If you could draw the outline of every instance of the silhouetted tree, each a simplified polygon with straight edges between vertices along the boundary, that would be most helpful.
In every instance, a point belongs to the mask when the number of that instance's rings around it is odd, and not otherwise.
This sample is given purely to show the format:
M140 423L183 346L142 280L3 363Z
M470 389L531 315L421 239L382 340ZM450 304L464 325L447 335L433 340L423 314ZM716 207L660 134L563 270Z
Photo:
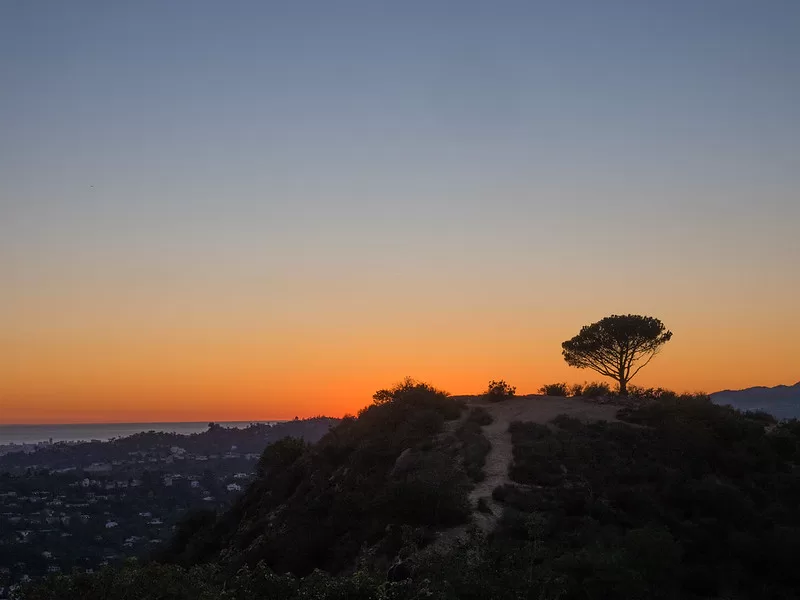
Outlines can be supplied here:
M672 338L672 332L667 330L661 321L653 317L634 315L612 315L590 325L583 327L578 335L562 343L563 356L568 365L580 368L589 368L618 382L620 394L627 395L627 384L659 351L664 344Z

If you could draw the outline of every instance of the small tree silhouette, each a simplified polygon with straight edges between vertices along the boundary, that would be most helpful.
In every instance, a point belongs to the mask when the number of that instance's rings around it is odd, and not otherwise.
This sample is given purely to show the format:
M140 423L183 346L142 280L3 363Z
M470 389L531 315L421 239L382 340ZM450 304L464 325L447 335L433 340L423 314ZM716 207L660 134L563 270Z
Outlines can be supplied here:
M613 315L582 328L578 335L562 343L563 357L570 366L581 368L589 368L618 382L620 395L627 395L627 384L660 350L665 343L671 339L673 333L667 330L661 321L653 317L634 315Z
M379 405L385 404L405 397L416 395L431 395L445 397L450 395L446 392L436 388L432 385L425 382L418 381L407 375L403 380L399 382L392 387L387 389L380 389L373 394L373 400L374 404Z

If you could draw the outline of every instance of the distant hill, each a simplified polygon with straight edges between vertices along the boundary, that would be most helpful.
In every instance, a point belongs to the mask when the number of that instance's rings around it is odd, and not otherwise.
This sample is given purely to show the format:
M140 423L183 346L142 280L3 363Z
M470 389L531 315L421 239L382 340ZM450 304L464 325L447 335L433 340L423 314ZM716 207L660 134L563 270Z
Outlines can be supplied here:
M726 390L711 394L711 398L714 403L721 405L729 405L739 410L754 411L759 410L767 412L780 419L800 418L800 381L792 386L781 385L774 387L757 386L741 390Z

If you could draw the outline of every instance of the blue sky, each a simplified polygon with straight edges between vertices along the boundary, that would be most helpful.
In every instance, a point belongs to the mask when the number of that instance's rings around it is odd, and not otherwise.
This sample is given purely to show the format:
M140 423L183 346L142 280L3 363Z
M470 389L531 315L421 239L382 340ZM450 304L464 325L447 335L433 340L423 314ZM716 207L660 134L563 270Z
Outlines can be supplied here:
M758 210L786 211L796 184L800 56L800 8L793 2L719 2L648 3L484 3L134 2L8 2L2 6L2 170L4 202L23 223L18 232L26 235L51 218L100 219L92 234L113 236L117 217L129 225L185 219L190 206L212 218L272 220L281 231L288 225L360 227L372 224L405 229L427 219L439 224L466 218L468 227L527 230L534 222L593 224L605 215L639 224L635 212L662 219L678 208L700 219L755 209L749 190L771 187ZM619 189L631 186L669 188L649 197ZM526 192L542 187L541 199Z

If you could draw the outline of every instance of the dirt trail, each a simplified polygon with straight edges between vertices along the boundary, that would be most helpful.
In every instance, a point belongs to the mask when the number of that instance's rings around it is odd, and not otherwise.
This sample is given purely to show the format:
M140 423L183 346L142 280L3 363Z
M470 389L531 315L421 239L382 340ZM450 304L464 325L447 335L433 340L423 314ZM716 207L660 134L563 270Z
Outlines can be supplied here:
M511 436L507 429L513 421L547 423L560 414L565 414L586 421L616 421L616 414L620 406L591 403L581 399L534 395L526 395L495 403L486 402L479 396L459 396L455 398L466 402L468 408L482 406L493 416L493 422L481 429L492 445L484 466L485 479L476 485L469 498L474 511L472 523L451 528L440 532L437 539L417 556L417 560L424 561L428 554L445 552L467 536L472 525L487 534L493 531L502 513L502 507L490 497L495 487L510 482L508 470L513 458ZM485 513L477 510L477 503L483 497L491 512ZM460 421L451 425L454 431Z
M508 470L513 458L511 436L508 430L510 423L516 421L546 423L562 413L586 421L615 421L619 406L603 405L587 402L581 399L532 395L513 398L499 403L484 402L478 397L468 399L468 407L481 406L489 412L494 419L492 423L483 427L483 433L492 445L484 467L485 479L474 488L470 495L471 504L476 507L479 499L484 498L492 513L474 512L474 522L484 533L488 533L494 529L502 511L502 507L492 499L491 494L495 487L509 482Z

